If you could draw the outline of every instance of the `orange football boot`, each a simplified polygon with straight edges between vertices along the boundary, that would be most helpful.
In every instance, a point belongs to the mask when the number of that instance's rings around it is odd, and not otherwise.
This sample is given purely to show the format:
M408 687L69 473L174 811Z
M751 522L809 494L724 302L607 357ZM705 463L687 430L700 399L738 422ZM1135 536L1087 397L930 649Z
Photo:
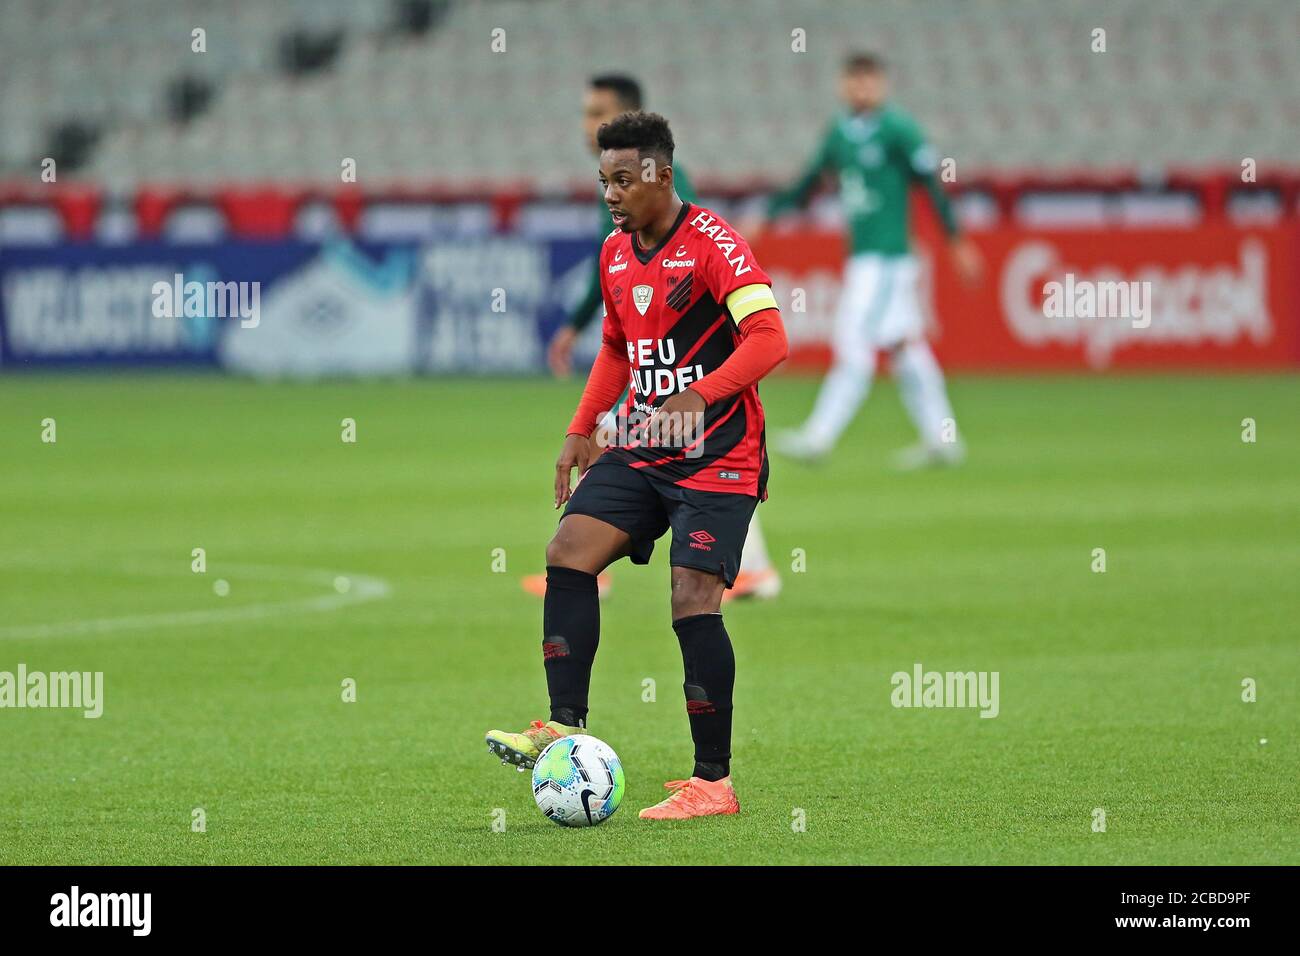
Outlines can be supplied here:
M703 816L737 814L741 809L729 776L715 782L706 781L695 776L687 780L668 781L665 786L672 794L658 804L640 811L640 819L686 819Z

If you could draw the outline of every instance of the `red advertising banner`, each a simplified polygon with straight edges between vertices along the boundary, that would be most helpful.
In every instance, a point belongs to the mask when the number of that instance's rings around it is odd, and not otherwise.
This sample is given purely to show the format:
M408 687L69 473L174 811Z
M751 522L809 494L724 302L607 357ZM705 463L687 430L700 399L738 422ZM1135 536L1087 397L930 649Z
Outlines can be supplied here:
M1005 227L970 233L986 259L982 283L965 286L951 268L941 242L927 236L918 245L920 300L935 348L946 368L977 370L1097 370L1131 368L1268 369L1300 366L1300 231L1291 223L1250 228L1221 223L1188 228L1063 229L1050 231ZM845 250L841 235L819 229L767 233L755 245L756 256L773 277L791 340L791 367L819 369L826 366Z

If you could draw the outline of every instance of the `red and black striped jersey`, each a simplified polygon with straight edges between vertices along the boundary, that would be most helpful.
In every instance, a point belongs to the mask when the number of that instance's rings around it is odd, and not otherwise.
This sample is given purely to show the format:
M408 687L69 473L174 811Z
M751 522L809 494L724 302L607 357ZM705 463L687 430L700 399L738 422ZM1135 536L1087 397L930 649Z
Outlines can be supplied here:
M630 390L620 412L616 443L605 453L682 487L765 497L767 470L763 411L756 384L708 406L692 443L683 448L651 446L639 425L668 398L717 369L739 345L738 322L771 301L770 279L757 263L747 243L716 213L686 202L672 227L654 249L642 250L633 234L614 231L601 248L600 271L605 310L603 337L605 344L628 355Z

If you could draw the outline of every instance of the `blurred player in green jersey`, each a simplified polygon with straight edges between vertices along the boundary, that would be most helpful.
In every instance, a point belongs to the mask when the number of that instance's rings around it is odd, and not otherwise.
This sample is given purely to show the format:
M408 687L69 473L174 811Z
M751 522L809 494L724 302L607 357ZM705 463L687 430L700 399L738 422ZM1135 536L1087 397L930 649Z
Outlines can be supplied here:
M846 108L835 116L812 161L795 185L770 197L766 211L770 218L805 204L825 172L837 174L851 253L846 265L833 336L834 363L820 390L812 414L800 429L777 436L776 449L797 459L814 459L829 453L867 396L880 350L888 350L902 400L921 437L918 444L899 453L895 464L907 468L959 463L965 455L947 395L943 374L926 340L918 297L918 265L910 250L909 192L913 184L923 186L943 224L955 268L963 281L977 282L983 267L977 248L961 235L938 176L938 158L912 117L888 100L888 83L883 62L871 53L855 53L846 60L839 91Z
M642 109L643 99L640 84L630 76L619 74L604 74L591 77L583 101L583 127L588 150L595 156L601 155L596 139L599 128L624 112ZM746 536L740 571L732 587L724 593L724 601L747 597L772 598L780 592L781 581L768 556L756 513ZM567 377L572 371L572 354L578 335L598 316L601 305L599 262L592 266L586 293L551 340L547 354L548 365L557 377ZM680 162L674 162L674 183L678 197L687 202L695 202L698 198ZM611 415L592 436L591 462L595 460L609 443L609 430L614 428ZM595 197L600 213L599 239L604 240L615 228L602 192ZM523 589L540 596L545 594L545 574L535 574L523 578ZM608 573L598 575L599 594L604 597L610 586Z

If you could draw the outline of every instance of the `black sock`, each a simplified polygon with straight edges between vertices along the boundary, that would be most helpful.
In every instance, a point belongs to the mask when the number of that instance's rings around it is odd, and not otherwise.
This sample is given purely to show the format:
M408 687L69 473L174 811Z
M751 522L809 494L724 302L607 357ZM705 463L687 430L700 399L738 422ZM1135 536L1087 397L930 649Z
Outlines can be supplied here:
M550 719L568 726L584 726L587 714L590 675L599 641L599 603L596 577L583 571L562 567L548 566L544 610L544 633L542 646L551 706Z
M715 782L729 776L729 760L723 760L719 762L702 762L697 760L691 775L711 782Z
M735 661L733 649L720 613L707 613L679 619L672 624L682 650L685 674L684 689L696 760L694 775L706 780L718 780L729 774L733 690L735 677Z

